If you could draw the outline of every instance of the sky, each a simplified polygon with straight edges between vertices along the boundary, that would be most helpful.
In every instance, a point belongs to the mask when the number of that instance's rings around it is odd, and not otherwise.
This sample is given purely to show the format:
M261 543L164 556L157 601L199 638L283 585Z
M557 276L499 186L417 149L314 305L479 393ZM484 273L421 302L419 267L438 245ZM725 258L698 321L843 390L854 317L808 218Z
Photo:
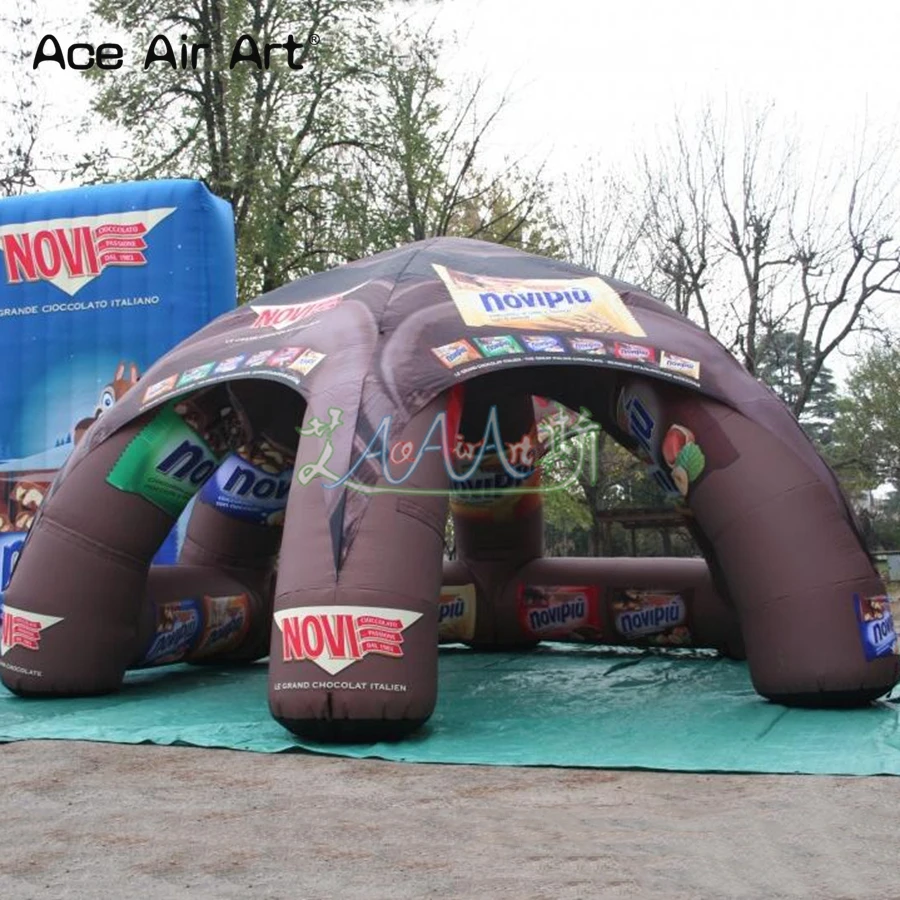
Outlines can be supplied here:
M506 91L509 101L487 144L488 157L499 161L506 155L547 163L552 174L574 171L591 154L623 160L668 124L675 110L688 116L707 100L732 106L772 100L786 127L801 131L810 141L842 146L853 139L865 120L879 127L900 121L900 94L897 90L896 39L900 10L892 0L846 3L799 0L682 0L678 3L646 0L636 4L598 0L417 0L412 7L422 22L434 20L436 30L452 40L441 66L452 82L463 84L483 76L488 102ZM35 78L60 116L71 116L85 107L86 96L75 73L44 65L34 73L23 64L21 78ZM38 0L48 29L62 41L76 38L71 22L85 21L89 0ZM89 23L88 36L97 43L114 36Z
M892 2L846 3L773 0L682 0L678 3L644 0L639 4L581 0L451 0L439 8L438 25L447 33L456 33L460 46L443 63L461 79L483 73L495 91L511 90L511 104L493 136L492 149L514 154L526 148L537 157L547 155L554 170L572 170L591 152L620 158L670 123L675 110L688 116L706 101L733 105L773 101L784 122L809 134L809 140L840 144L850 141L866 119L879 124L896 123L900 115L900 94L897 90L896 38L900 9ZM423 16L435 15L434 4L426 4Z

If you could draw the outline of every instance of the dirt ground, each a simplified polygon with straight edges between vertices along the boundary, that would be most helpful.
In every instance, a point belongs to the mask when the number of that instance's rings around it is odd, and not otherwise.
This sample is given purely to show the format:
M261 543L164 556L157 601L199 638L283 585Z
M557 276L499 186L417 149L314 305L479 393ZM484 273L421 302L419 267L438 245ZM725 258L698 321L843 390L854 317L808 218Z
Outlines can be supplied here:
M23 900L34 898L286 898L302 900L402 900L406 898L667 898L813 898L900 899L896 860L900 828L900 778L699 775L620 771L419 765L292 754L271 755L192 748L36 741L0 745L3 827L0 839L0 895Z

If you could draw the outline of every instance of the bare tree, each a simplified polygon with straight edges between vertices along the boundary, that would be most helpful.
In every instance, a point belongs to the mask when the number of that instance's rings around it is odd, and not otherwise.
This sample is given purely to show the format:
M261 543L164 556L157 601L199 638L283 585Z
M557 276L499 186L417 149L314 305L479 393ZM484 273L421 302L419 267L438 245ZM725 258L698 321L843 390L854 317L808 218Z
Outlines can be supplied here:
M804 214L790 223L790 238L796 286L788 317L798 324L795 330L809 342L809 353L795 355L794 368L800 382L795 411L803 410L826 361L855 333L884 334L885 328L879 312L884 300L900 293L900 215L896 158L883 146L867 153L865 138L851 163L826 179L832 187L808 198Z
M728 303L727 327L723 329L726 342L752 374L756 374L761 346L768 335L785 329L787 308L779 296L794 264L788 238L797 188L791 168L796 148L788 141L780 140L774 144L767 140L768 110L745 118L740 135L740 147L737 153L730 147L727 119L716 125L711 116L707 116L702 136L703 150L711 160L715 205L711 222L713 235L730 264L737 290L732 294L724 285L723 297Z
M576 174L561 180L559 229L565 255L569 260L613 278L641 281L636 277L643 267L640 252L650 217L641 193L635 195L635 186L620 172L604 165L599 157L590 157Z
M876 145L864 139L850 163L832 159L822 166L811 161L808 147L780 126L770 107L757 111L745 109L738 129L727 116L706 109L692 129L677 119L670 137L655 155L645 154L639 164L646 211L634 258L649 258L653 271L647 283L663 299L713 333L755 375L772 347L792 346L790 404L798 417L804 412L831 356L854 334L878 328L877 303L900 291L900 211L896 159L889 142ZM601 194L596 206L603 210L605 199ZM793 335L790 341L777 339L782 334Z
M723 255L721 247L716 244L710 229L714 197L713 165L707 154L693 150L691 138L680 118L676 116L673 129L673 145L653 157L645 152L640 159L640 168L645 196L643 250L649 261L648 286L661 298L672 304L679 313L697 320L708 332L713 326L706 290ZM708 111L700 123L700 135L707 135L712 127Z
M496 171L486 170L481 161L483 146L507 104L504 96L483 112L485 82L480 79L468 84L446 84L439 70L439 60L445 47L429 28L419 31L400 25L383 44L381 77L373 87L366 152L349 159L335 188L350 199L341 212L346 233L344 239L356 244L354 255L361 256L400 243L448 234L508 244L532 251L552 252L556 249L550 229L541 170L527 171L518 160L508 161Z

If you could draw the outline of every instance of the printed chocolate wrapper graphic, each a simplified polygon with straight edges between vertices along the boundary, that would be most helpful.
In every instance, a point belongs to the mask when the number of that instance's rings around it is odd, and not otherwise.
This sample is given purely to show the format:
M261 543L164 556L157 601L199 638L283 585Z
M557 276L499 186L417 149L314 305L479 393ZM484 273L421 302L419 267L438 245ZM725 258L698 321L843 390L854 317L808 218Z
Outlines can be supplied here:
M466 340L459 340L439 347L435 347L431 350L443 364L449 368L453 368L457 366L476 361L482 358L476 349Z
M236 356L229 357L223 360L216 365L212 374L216 375L230 373L238 370L246 355L241 354Z
M465 642L473 639L476 621L476 589L473 583L462 585L446 585L441 588L438 622L440 642Z
M613 354L615 358L636 363L652 364L656 363L656 350L652 348L632 343L616 342L613 348Z
M176 386L181 387L195 383L207 377L215 366L215 362L211 361L199 366L193 368L183 373L179 379Z
M700 380L700 362L673 354L666 351L661 351L660 355L659 364L660 369L681 374L696 380Z
M647 473L668 496L681 498L688 489L685 485L678 486L673 479L670 465L666 463L662 450L663 437L660 432L663 409L659 396L648 383L635 380L628 383L620 390L616 405L616 425L636 442L631 451L647 466ZM684 435L684 442L694 440L693 433Z
M152 384L145 390L143 397L143 402L148 403L152 402L172 392L176 389L177 383L180 376L176 374Z
M682 592L631 590L625 590L614 595L611 602L615 631L624 641L666 646L677 646L691 643L691 634L688 625L688 608Z
M47 493L55 473L51 471L40 471L0 473L0 542L3 535L10 534L21 538L23 533L29 529ZM4 563L0 568L0 590L4 589L11 573L11 565L4 557Z
M187 656L200 634L203 618L199 602L195 599L191 598L162 604L158 608L157 631L150 646L138 663L138 667L162 665L179 661Z
M275 351L271 349L267 349L255 353L248 357L244 365L245 368L257 368L266 364Z
M520 625L526 634L545 640L561 639L591 642L600 641L602 634L598 592L596 586L552 586L520 584L518 588L518 608Z
M474 338L475 343L486 357L491 357L522 353L522 348L517 342L513 336L509 335L479 338Z
M587 338L569 338L569 343L573 352L590 355L605 356L608 352L608 346L603 342L595 339Z
M551 335L522 335L518 337L527 350L534 352L565 353L566 349L559 338Z
M900 654L900 643L893 618L890 598L885 595L865 597L855 593L853 599L863 647L867 660L873 660L881 657Z
M231 652L240 646L250 627L250 602L247 594L230 596L203 596L202 608L204 616L202 633L196 645L190 652L190 660L204 659L219 654Z
M152 383L143 391L142 405L147 406L185 387L193 386L204 389L216 383L231 380L228 376L241 375L244 370L257 369L261 366L270 367L280 374L296 373L303 376L308 375L326 358L326 354L307 347L289 347L276 350L267 350L254 353L229 356L219 361L211 361Z
M299 356L288 366L291 370L299 372L304 375L308 374L325 358L325 354L308 348L300 352Z
M547 279L504 278L464 273L433 263L434 269L446 286L464 322L471 327L504 327L525 328L536 331L553 331L617 333L637 337L646 337L645 332L625 306L617 292L598 277Z
M221 463L213 476L206 481L199 495L201 501L214 507L230 517L260 525L281 526L284 522L284 515L293 472L293 459L261 438L239 448Z
M189 501L215 471L231 440L239 440L241 425L232 409L223 409L219 419L208 419L192 401L180 401L164 407L127 446L107 477L107 483L121 490L139 495L176 518L183 511Z
M235 650L240 646L250 628L250 601L247 594L240 595L191 597L160 603L156 609L156 627L147 648L133 667L138 668L154 667L178 662L199 660L226 654Z
M304 348L296 347L286 347L280 349L271 355L266 361L265 365L268 367L278 368L282 367L285 368L292 365Z

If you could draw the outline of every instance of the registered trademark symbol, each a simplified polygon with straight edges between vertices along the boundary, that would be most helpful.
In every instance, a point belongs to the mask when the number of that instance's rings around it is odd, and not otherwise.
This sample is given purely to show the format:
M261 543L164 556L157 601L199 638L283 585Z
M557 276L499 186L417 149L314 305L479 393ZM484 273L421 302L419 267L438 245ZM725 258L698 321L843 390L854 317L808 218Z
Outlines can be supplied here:
M317 34L312 34L310 37L309 42L314 45L318 45L320 42L320 36Z

